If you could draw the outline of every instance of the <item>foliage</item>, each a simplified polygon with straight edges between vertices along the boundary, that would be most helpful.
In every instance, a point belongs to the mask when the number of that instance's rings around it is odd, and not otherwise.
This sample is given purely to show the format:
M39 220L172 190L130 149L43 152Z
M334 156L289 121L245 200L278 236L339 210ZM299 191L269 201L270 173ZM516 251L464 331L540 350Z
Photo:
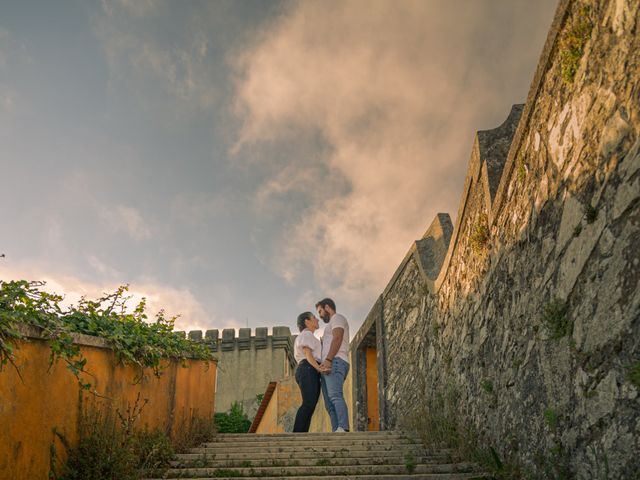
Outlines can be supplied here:
M635 362L635 363L627 367L627 378L636 388L640 389L640 362Z
M517 163L517 179L520 184L522 184L525 182L528 172L528 171L523 159L519 156Z
M573 233L574 237L578 237L581 234L582 230L582 225L580 224L578 224L574 229Z
M591 224L597 219L598 213L597 209L592 206L588 204L585 207L585 218L587 222L587 223Z
M79 375L85 372L86 359L82 356L79 346L74 344L73 333L103 337L121 361L145 368L151 368L156 376L160 376L163 367L161 360L166 357L181 359L192 358L208 360L212 358L210 350L204 345L176 335L173 330L176 317L167 318L162 310L155 317L155 321L147 323L146 300L142 299L132 311L126 303L132 298L126 295L129 286L121 286L113 293L107 294L96 300L80 299L77 305L72 305L65 309L61 306L62 296L41 291L45 282L21 281L0 282L0 368L9 363L14 364L14 340L24 338L18 329L18 325L29 325L39 328L43 337L49 340L51 351L50 365L62 358L69 369L77 378L83 388L89 388L90 384L83 382Z
M177 433L173 438L173 443L177 452L184 452L191 448L213 439L217 432L217 426L213 417L201 417L195 416L187 421L183 419L181 427L177 429Z
M482 438L471 426L459 403L460 393L454 386L445 383L439 391L429 393L423 401L419 402L419 407L405 418L405 428L416 431L425 447L430 448L451 448L453 453L453 461L459 461L464 460L478 463L491 474L491 478L505 480L520 480L525 477L523 470L517 462L501 460L495 449L490 445L483 443Z
M247 433L250 427L252 422L248 419L247 415L244 411L242 404L238 402L233 402L229 411L225 413L217 413L214 415L218 433Z
M131 447L138 463L138 468L144 471L153 471L166 468L173 457L175 452L171 441L165 434L158 430L153 430L144 429L135 432L131 440Z
M473 251L478 254L484 252L488 248L489 234L488 219L486 214L481 214L472 229L470 237L470 244Z
M493 389L493 384L491 380L486 379L482 381L480 385L485 392L490 394L493 393L494 387Z
M565 83L572 84L579 66L579 62L583 54L585 44L590 38L593 24L589 17L589 8L583 5L572 17L568 28L564 33L560 41L560 62L562 77Z
M550 408L549 408L544 411L544 417L551 431L555 432L557 428L558 422L558 415L556 411Z
M405 468L407 472L407 473L411 474L415 471L416 467L416 460L413 454L409 452L405 454Z
M67 462L60 480L109 480L113 479L126 480L138 480L148 473L155 474L167 468L174 454L174 450L168 437L158 430L135 430L135 424L147 402L141 403L139 394L133 409L129 408L124 414L106 407L84 412L80 419L78 444L74 447L69 449Z
M568 316L568 308L566 304L558 299L554 299L543 307L541 319L550 336L551 339L557 340L572 333L572 324Z

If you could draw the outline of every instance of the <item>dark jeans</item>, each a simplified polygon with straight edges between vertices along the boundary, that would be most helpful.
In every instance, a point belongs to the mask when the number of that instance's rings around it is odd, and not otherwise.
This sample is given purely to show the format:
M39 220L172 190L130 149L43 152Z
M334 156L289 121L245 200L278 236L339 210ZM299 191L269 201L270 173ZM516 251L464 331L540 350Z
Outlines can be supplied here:
M296 381L300 388L302 396L302 403L297 412L294 424L293 432L308 432L313 414L319 397L321 387L320 382L320 373L311 366L306 360L302 360L298 365L295 374Z

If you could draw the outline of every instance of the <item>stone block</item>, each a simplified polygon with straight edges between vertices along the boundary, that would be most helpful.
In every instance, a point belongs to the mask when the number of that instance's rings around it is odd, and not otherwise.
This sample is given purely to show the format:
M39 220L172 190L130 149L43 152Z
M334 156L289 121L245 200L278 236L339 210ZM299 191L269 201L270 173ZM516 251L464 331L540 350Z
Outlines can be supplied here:
M251 328L240 328L239 331L239 336L237 342L239 350L247 350L251 348Z
M214 329L212 330L207 330L205 333L205 341L211 349L213 351L217 351L218 349L218 345L219 333L218 329Z
M207 330L205 333L205 340L209 342L213 342L217 343L219 335L219 330L217 329L213 329L211 330Z
M267 339L268 331L267 327L260 327L255 329L254 346L255 349L262 349L267 348Z
M272 333L272 344L273 348L287 348L291 349L292 347L291 332L289 327L281 326L273 327Z
M188 334L188 336L189 340L201 342L203 338L203 335L201 330L197 330L195 331L190 331Z
M235 329L224 329L222 333L222 337L221 350L226 351L235 349Z

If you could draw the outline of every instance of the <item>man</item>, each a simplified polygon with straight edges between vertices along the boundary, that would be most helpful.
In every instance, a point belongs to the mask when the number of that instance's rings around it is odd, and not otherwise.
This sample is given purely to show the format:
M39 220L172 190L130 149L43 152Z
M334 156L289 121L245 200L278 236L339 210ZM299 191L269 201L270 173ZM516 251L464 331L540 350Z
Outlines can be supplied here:
M336 307L334 301L328 297L315 304L318 314L327 325L322 336L322 352L321 361L322 377L321 386L325 405L330 417L333 432L349 432L349 425L348 408L344 399L343 386L350 367L348 354L349 350L349 324L343 315L336 313Z

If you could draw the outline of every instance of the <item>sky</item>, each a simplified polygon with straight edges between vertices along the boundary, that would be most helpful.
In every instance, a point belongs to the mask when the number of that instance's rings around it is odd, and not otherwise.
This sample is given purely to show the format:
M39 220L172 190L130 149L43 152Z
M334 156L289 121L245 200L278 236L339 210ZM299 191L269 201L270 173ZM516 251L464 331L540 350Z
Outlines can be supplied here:
M0 2L0 232L0 280L41 280L72 303L83 295L95 298L127 283L135 300L145 296L152 313L162 308L170 315L179 314L176 329L197 330L285 325L295 330L297 315L329 295L349 320L353 336L415 239L419 239L438 212L448 212L455 219L475 132L501 125L514 103L524 103L553 16L556 0L347 0L340 1L194 0L10 0Z

